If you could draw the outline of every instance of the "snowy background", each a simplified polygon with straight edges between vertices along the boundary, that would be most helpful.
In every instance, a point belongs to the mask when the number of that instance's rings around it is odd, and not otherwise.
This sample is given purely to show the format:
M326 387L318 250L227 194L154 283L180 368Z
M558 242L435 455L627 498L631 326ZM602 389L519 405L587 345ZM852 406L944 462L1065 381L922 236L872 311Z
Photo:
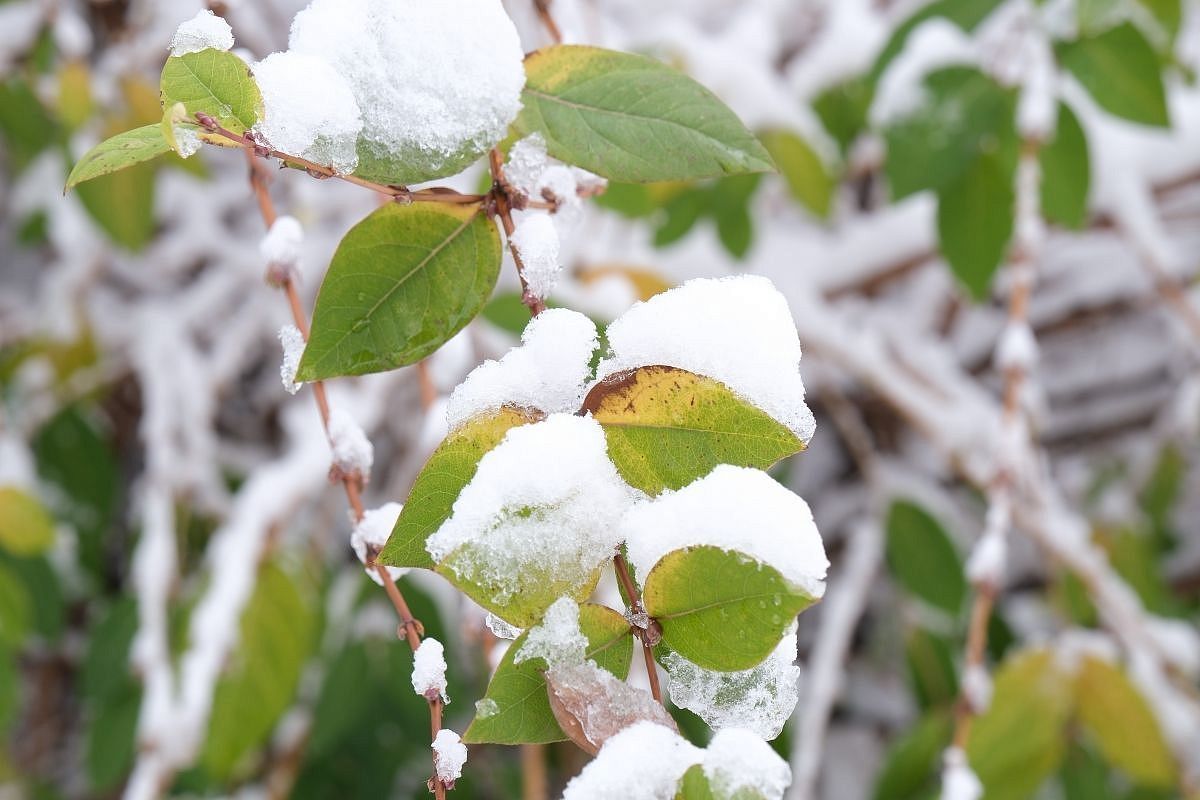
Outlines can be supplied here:
M832 564L827 598L798 620L799 705L778 745L793 766L793 799L935 798L942 726L957 694L966 613L939 605L921 586L956 580L984 527L991 458L1018 446L1023 482L989 649L994 664L1028 644L1107 653L1128 665L1184 775L1200 776L1200 439L1200 257L1200 91L1184 77L1200 69L1200 4L1186 0L1167 87L1170 128L1136 126L1101 112L1070 77L1055 76L1086 129L1092 173L1086 226L1046 232L1028 314L1039 352L1020 400L1036 446L1004 441L996 352L1012 281L1002 269L987 301L970 301L940 256L933 194L889 200L882 137L871 126L842 149L813 106L827 90L869 70L892 33L920 4L904 0L555 0L551 8L567 40L662 56L715 91L753 130L788 129L806 141L832 182L828 217L815 216L780 177L686 189L709 199L698 214L614 188L601 203L586 203L563 238L555 301L606 323L650 292L693 278L745 273L768 276L788 299L804 351L801 369L818 426L808 451L780 465L775 475L810 503ZM2 554L0 710L8 734L0 761L5 797L117 797L150 736L183 755L170 793L181 796L422 797L429 745L424 704L406 688L410 655L394 641L394 619L350 550L345 498L329 481L330 452L307 389L292 397L280 387L278 329L291 320L282 296L263 281L262 228L241 152L213 150L63 197L63 178L75 158L107 134L158 119L156 79L174 28L203 6L194 2L8 0L0 4L0 483L32 492L54 513L55 543L43 554ZM474 366L511 348L527 318L507 255L495 301L423 367L330 383L331 398L364 428L375 449L367 507L404 500L415 474L446 431L446 397ZM446 645L455 702L447 716L461 731L502 647L483 625L483 612L431 574L403 578L410 600ZM370 191L289 171L272 176L275 205L304 224L302 296L309 309L336 242L378 203ZM1004 21L986 20L974 34L948 33L944 19L919 27L883 76L869 116L877 123L920 103L920 78L933 67L983 58L1003 73L1007 51L989 39ZM1087 739L1063 738L1064 761L1037 797L1181 798L1180 789L1140 790ZM214 3L255 59L284 48L298 0ZM453 797L520 797L525 756L517 748L476 747ZM933 538L903 539L893 529L895 500L918 506L939 522ZM550 797L582 766L585 756L564 744L547 752ZM550 43L530 1L507 0L527 51ZM263 580L288 584L285 607L254 602ZM1094 767L1106 794L1082 794L1071 767ZM480 165L443 185L476 192Z

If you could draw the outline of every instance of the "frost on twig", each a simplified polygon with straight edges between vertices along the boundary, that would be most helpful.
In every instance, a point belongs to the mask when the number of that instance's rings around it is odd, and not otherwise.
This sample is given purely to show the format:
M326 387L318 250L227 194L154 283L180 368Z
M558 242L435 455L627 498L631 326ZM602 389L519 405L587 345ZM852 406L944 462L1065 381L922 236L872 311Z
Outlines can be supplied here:
M452 789L455 783L462 776L462 769L467 760L468 752L459 735L450 729L442 729L437 732L431 745L434 755L437 778L447 789Z
M277 218L260 242L259 252L266 264L266 276L269 283L275 286L283 286L289 282L298 281L300 277L300 262L304 237L302 225L293 216L283 215Z
M353 529L350 540L352 548L365 567L369 577L378 584L383 584L378 572L373 566L374 558L387 542L402 508L401 503L389 502L378 508L366 510L362 518ZM396 567L387 567L387 572L391 580L395 581L407 571Z
M296 326L288 324L281 327L277 334L283 350L283 355L280 367L280 376L284 389L290 394L296 394L299 390L301 385L295 381L297 371L305 346L304 337Z
M440 698L443 704L449 704L446 675L447 666L444 655L444 648L439 640L427 636L415 652L411 683L416 694L429 701Z
M373 447L363 430L345 410L340 407L334 407L330 413L328 423L328 435L332 456L332 473L339 477L349 476L364 483L368 482L374 459Z
M513 233L511 240L523 264L523 275L529 292L540 299L546 299L557 282L560 271L559 254L560 246L558 232L548 214L527 212L520 219Z

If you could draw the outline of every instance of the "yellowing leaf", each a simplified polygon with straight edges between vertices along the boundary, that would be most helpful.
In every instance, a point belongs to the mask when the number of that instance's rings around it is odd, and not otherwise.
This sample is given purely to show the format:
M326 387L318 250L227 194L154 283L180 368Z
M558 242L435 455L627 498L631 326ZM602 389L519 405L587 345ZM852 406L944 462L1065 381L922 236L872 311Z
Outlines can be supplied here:
M584 285L594 284L606 278L615 276L627 279L634 289L638 299L644 301L671 288L672 284L655 272L649 269L621 264L599 264L582 269L577 276Z
M50 547L54 539L53 520L38 501L26 492L14 487L1 487L0 492L0 545L11 554L22 556L37 555Z
M1083 726L1094 738L1107 761L1122 770L1139 784L1152 787L1169 788L1176 783L1177 767L1157 720L1142 695L1120 668L1099 658L1087 657L1081 663L1075 685L1078 714Z
M455 500L475 475L479 460L499 443L510 429L536 420L538 415L522 409L503 408L496 412L473 419L452 432L433 453L417 478L389 539L378 558L379 562L388 566L434 568L434 564L425 547L426 540L450 517Z
M74 165L67 179L66 188L70 189L83 182L119 171L152 159L169 151L171 146L164 137L161 127L157 125L146 125L111 137L91 149Z
M650 493L680 488L709 473L718 463L763 468L804 449L804 444L795 434L764 412L733 394L721 382L673 367L649 366L613 375L596 384L585 400L584 407L604 428L610 456L623 478L634 487Z
M69 130L77 129L90 118L94 107L90 84L90 72L85 61L70 61L63 66L58 75L58 115Z

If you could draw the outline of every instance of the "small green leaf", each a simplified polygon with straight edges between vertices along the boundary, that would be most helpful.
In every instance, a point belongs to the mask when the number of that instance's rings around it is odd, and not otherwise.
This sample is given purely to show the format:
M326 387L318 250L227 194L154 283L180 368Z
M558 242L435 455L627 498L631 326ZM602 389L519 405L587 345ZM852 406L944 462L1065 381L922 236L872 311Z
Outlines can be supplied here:
M988 297L992 279L1004 258L1014 226L1014 193L1012 183L1013 173L996 154L981 154L959 178L938 192L938 230L942 253L956 278L977 302Z
M514 126L520 135L542 133L550 155L616 181L635 182L694 179L772 170L771 156L733 113L715 95L689 77L653 59L638 55L576 45L558 45L534 52L525 59L527 82L522 97L524 107Z
M877 777L872 797L876 800L918 800L935 787L940 770L940 757L951 738L951 722L947 715L939 713L924 717L892 744L882 768Z
M54 542L54 522L38 500L23 490L13 487L0 487L0 545L10 553L19 556L37 555L48 549Z
M262 104L261 94L246 63L230 52L208 49L168 58L163 68L160 81L161 99L163 107L168 109L181 102L190 117L201 111L212 117L222 126L234 133L241 133L249 129L256 123Z
M82 182L152 159L169 151L170 146L164 138L159 125L146 125L114 136L95 146L76 162L67 179L66 186L68 190Z
M488 300L498 277L502 254L498 230L480 208L436 203L416 203L406 206L391 204L381 207L351 229L339 244L318 294L309 341L298 369L298 380L307 381L388 370L416 362L435 351L476 316Z
M886 173L893 199L897 200L926 189L938 190L959 180L981 154L1002 152L1006 165L1010 160L1015 165L1018 142L1014 126L1015 95L978 70L965 67L950 67L930 73L924 81L928 101L921 109L890 124L884 132L887 145Z
M82 687L85 696L92 701L101 702L108 700L121 693L122 689L133 683L133 675L130 669L130 648L138 627L138 615L136 602L131 597L123 597L114 603L90 630L82 673Z
M709 473L719 463L764 469L781 459L804 449L804 444L791 431L764 412L736 396L720 382L673 367L649 366L607 377L590 390L583 407L604 427L609 455L623 478L632 486L655 495L665 489L678 489Z
M806 141L791 131L777 130L762 134L762 141L771 154L793 197L802 204L813 214L823 219L828 217L836 184L829 170L822 159Z
M0 649L20 649L33 626L33 601L19 577L5 567L0 567Z
M890 569L906 590L934 606L954 615L959 613L966 595L967 588L959 555L949 536L938 521L918 506L905 501L897 501L891 506L887 520L887 558Z
M1094 36L1084 38L1066 45L1060 51L1060 61L1084 86L1101 107L1113 114L1141 124L1165 127L1170 124L1159 60L1152 47L1132 23L1124 23Z
M526 410L503 408L496 412L473 419L450 433L434 452L417 477L389 539L378 557L379 562L388 566L434 568L434 564L425 547L426 540L450 517L454 503L463 489L474 477L479 460L499 443L511 428L535 421L538 415Z
M1177 778L1177 765L1163 736L1157 719L1148 706L1144 697L1119 667L1095 657L1085 657L1081 663L1075 685L1078 714L1083 726L1093 737L1107 761L1123 771L1138 784L1152 787L1169 788L1175 785Z
M1073 229L1081 228L1086 220L1090 182L1090 158L1085 134L1076 116L1066 104L1060 103L1054 139L1041 149L1039 157L1042 174L1041 197L1043 215L1049 220Z
M316 641L318 619L310 598L292 577L273 564L267 564L260 572L254 593L241 617L239 645L235 650L232 664L217 685L207 739L200 761L209 773L218 778L229 778L234 774L245 756L263 744L280 716L292 701L304 664Z
M788 583L778 571L741 554L710 546L697 546L670 552L656 563L646 578L643 597L647 612L661 623L665 643L685 658L706 669L729 671L750 669L763 661L779 643L784 632L798 613L814 603L816 599Z
M845 155L854 141L867 126L867 117L873 93L872 87L864 76L860 76L824 89L812 102L813 109L820 119L825 129L837 142L841 152Z
M952 644L949 639L915 625L905 632L904 653L915 698L922 709L949 708L957 698L959 686L954 663L961 648Z
M137 684L131 682L123 685L122 690L114 696L106 698L92 709L85 740L85 766L91 787L101 793L114 789L132 767L137 747L137 726L142 697L141 691Z
M1045 649L1028 650L1005 662L996 673L993 695L988 711L976 720L971 728L967 749L971 765L985 787L987 800L1023 800L1033 796L1043 781L1057 769L1063 758L1067 739L1066 729L1072 709L1073 693L1070 678L1055 662L1055 653Z
M704 773L702 765L696 764L686 770L681 781L679 790L675 800L716 800L716 797L707 778Z
M507 650L489 684L484 698L477 706L477 714L464 734L464 742L475 743L523 744L562 741L566 739L551 710L544 676L545 664L541 659L530 659L515 665L514 658L528 636L523 633ZM633 639L628 622L618 612L604 606L587 603L580 605L580 628L588 641L587 657L621 680L628 678L633 650Z

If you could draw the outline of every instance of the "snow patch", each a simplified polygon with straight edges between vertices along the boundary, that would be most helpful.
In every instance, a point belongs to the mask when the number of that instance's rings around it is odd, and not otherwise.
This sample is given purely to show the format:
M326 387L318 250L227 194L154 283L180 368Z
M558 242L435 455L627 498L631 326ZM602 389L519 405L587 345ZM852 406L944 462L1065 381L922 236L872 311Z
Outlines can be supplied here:
M338 406L331 411L328 423L328 433L334 467L344 475L358 475L365 481L369 479L370 473L373 463L373 447L363 430L352 417Z
M630 726L608 740L593 761L587 764L579 775L569 782L563 794L563 800L611 800L615 798L638 798L642 800L673 800L680 780L688 768L702 760L702 751L662 725L644 721Z
M550 216L543 213L527 213L521 218L514 231L511 242L523 262L523 274L529 291L538 298L545 299L556 284L560 271L559 259L560 245L558 233Z
M423 639L415 654L411 679L412 687L417 695L429 700L440 697L443 703L448 705L446 670L447 666L444 655L444 647L440 641L432 637Z
M636 504L621 520L620 531L639 582L644 583L651 569L668 552L702 544L740 553L776 569L788 581L816 599L824 595L824 580L829 563L808 504L762 471L720 464L708 475L683 488Z
M434 753L436 770L438 779L449 788L461 777L463 767L467 760L468 752L459 735L450 729L440 729L432 742L432 749Z
M969 765L964 751L959 748L953 747L946 750L944 757L941 800L979 800L983 793L983 787L981 782Z
M179 25L172 38L170 46L170 55L177 57L207 49L215 49L221 51L229 51L235 43L231 27L223 18L216 15L210 10L205 9L200 11L189 20Z
M401 503L389 502L378 508L365 511L363 518L357 524L351 534L351 546L362 563L366 566L372 555L383 548L391 534L402 508ZM406 569L395 567L386 567L390 579L394 581L405 573ZM371 579L378 584L383 585L377 570L368 566L365 570Z
M283 350L283 356L280 368L280 375L283 386L289 394L296 394L300 388L300 384L295 381L296 373L306 344L303 336L297 327L289 324L281 327L277 334Z
M581 631L579 621L579 605L570 597L561 597L548 608L541 622L529 630L526 640L514 656L514 663L518 664L533 658L543 659L549 668L565 665L584 663L588 641Z
M790 767L762 738L747 729L727 728L717 732L705 750L702 768L716 797L738 797L744 793L767 800L781 800L792 779Z

